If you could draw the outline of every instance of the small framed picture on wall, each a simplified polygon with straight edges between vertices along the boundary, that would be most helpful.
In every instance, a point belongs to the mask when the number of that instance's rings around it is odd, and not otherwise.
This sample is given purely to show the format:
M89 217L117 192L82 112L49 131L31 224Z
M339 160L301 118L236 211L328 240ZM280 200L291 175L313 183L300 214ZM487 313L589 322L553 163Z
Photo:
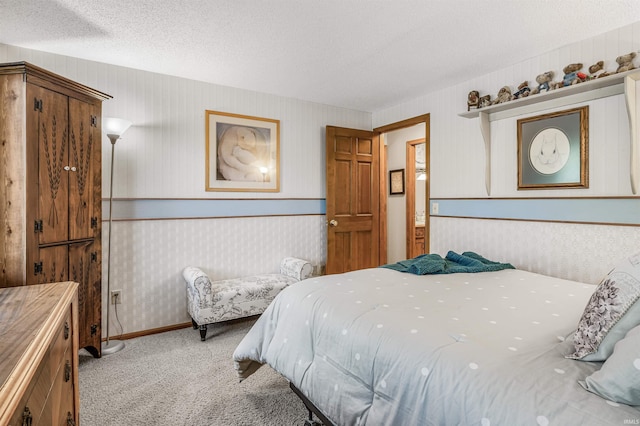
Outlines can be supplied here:
M397 195L405 193L405 169L398 169L389 171L390 195Z

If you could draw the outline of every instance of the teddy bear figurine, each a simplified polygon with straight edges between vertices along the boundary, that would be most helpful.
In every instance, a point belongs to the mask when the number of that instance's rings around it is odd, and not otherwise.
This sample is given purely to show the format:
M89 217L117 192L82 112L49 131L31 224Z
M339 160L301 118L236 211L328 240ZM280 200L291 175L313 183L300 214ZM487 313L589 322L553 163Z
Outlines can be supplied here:
M483 108L491 105L492 103L491 99L491 95L487 94L479 98L478 108Z
M518 86L518 90L514 93L513 94L511 98L512 100L517 99L521 97L526 97L530 95L531 90L529 86L528 81L524 81Z
M497 96L495 100L493 102L492 100L492 105L507 102L511 100L511 89L507 86L503 86L499 91Z
M583 68L583 63L574 63L568 65L563 69L564 75L562 82L558 83L558 87L564 87L572 85L577 84L586 80L587 75L578 71Z
M598 74L598 72L603 70L604 68L604 61L600 60L588 68L589 74L588 78L589 80L603 77L610 75L610 73L605 71L602 72Z
M479 91L475 90L473 90L469 92L467 101L468 111L470 111L471 107L473 107L478 108L479 102Z
M551 84L553 79L554 73L553 71L548 71L540 74L536 77L536 81L538 84L538 86L534 88L531 94L535 94L539 93L543 90L548 91L556 87L552 84Z
M625 72L636 68L633 63L633 59L637 56L635 52L632 52L625 55L622 55L616 58L616 61L619 65L615 73Z

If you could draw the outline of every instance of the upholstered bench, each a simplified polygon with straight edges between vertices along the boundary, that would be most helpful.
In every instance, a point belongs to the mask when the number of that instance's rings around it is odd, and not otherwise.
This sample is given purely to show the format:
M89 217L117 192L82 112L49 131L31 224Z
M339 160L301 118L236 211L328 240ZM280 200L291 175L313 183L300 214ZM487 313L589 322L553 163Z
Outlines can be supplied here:
M196 267L186 267L183 271L183 277L186 282L187 302L188 312L192 319L193 328L200 330L201 341L205 341L207 330L207 325L220 322L261 314L281 290L288 286L311 276L312 272L312 267L310 263L301 259L287 257L281 262L280 273L265 274L215 281L211 281L206 273Z

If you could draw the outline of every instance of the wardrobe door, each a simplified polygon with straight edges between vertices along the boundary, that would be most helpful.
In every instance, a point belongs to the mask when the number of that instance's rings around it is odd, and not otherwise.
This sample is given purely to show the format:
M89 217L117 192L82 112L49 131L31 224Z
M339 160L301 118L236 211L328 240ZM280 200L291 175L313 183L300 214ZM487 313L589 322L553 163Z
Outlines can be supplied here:
M44 244L68 240L68 196L69 192L68 131L68 97L52 91L36 86L30 86L34 99L34 109L37 116L37 141L28 139L27 143L38 143L38 213L36 221L40 224L38 239L39 244Z
M79 348L85 348L95 356L99 356L101 333L101 306L100 281L98 263L98 254L96 250L96 245L92 240L69 244L69 280L79 283L78 289L79 323Z
M96 144L101 144L100 135L96 134L97 128L97 117L94 105L70 97L69 102L69 163L70 167L69 178L69 218L70 222L69 233L69 240L89 238L94 238L94 230L97 226L97 218L93 216L94 208L93 203L94 199L93 195L94 191L93 184L95 171L93 166L95 162L93 160L96 152L100 152Z
M68 245L57 245L41 248L39 250L39 261L36 265L34 273L35 275L35 281L28 284L34 284L49 283L69 280L68 279Z

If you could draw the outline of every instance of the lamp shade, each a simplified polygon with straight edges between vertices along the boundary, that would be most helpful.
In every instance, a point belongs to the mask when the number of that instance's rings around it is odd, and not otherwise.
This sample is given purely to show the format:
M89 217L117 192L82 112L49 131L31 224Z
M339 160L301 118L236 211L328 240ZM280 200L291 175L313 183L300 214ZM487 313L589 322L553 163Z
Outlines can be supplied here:
M103 120L103 132L109 136L114 136L119 137L131 126L132 122L124 119L109 117L105 117Z

